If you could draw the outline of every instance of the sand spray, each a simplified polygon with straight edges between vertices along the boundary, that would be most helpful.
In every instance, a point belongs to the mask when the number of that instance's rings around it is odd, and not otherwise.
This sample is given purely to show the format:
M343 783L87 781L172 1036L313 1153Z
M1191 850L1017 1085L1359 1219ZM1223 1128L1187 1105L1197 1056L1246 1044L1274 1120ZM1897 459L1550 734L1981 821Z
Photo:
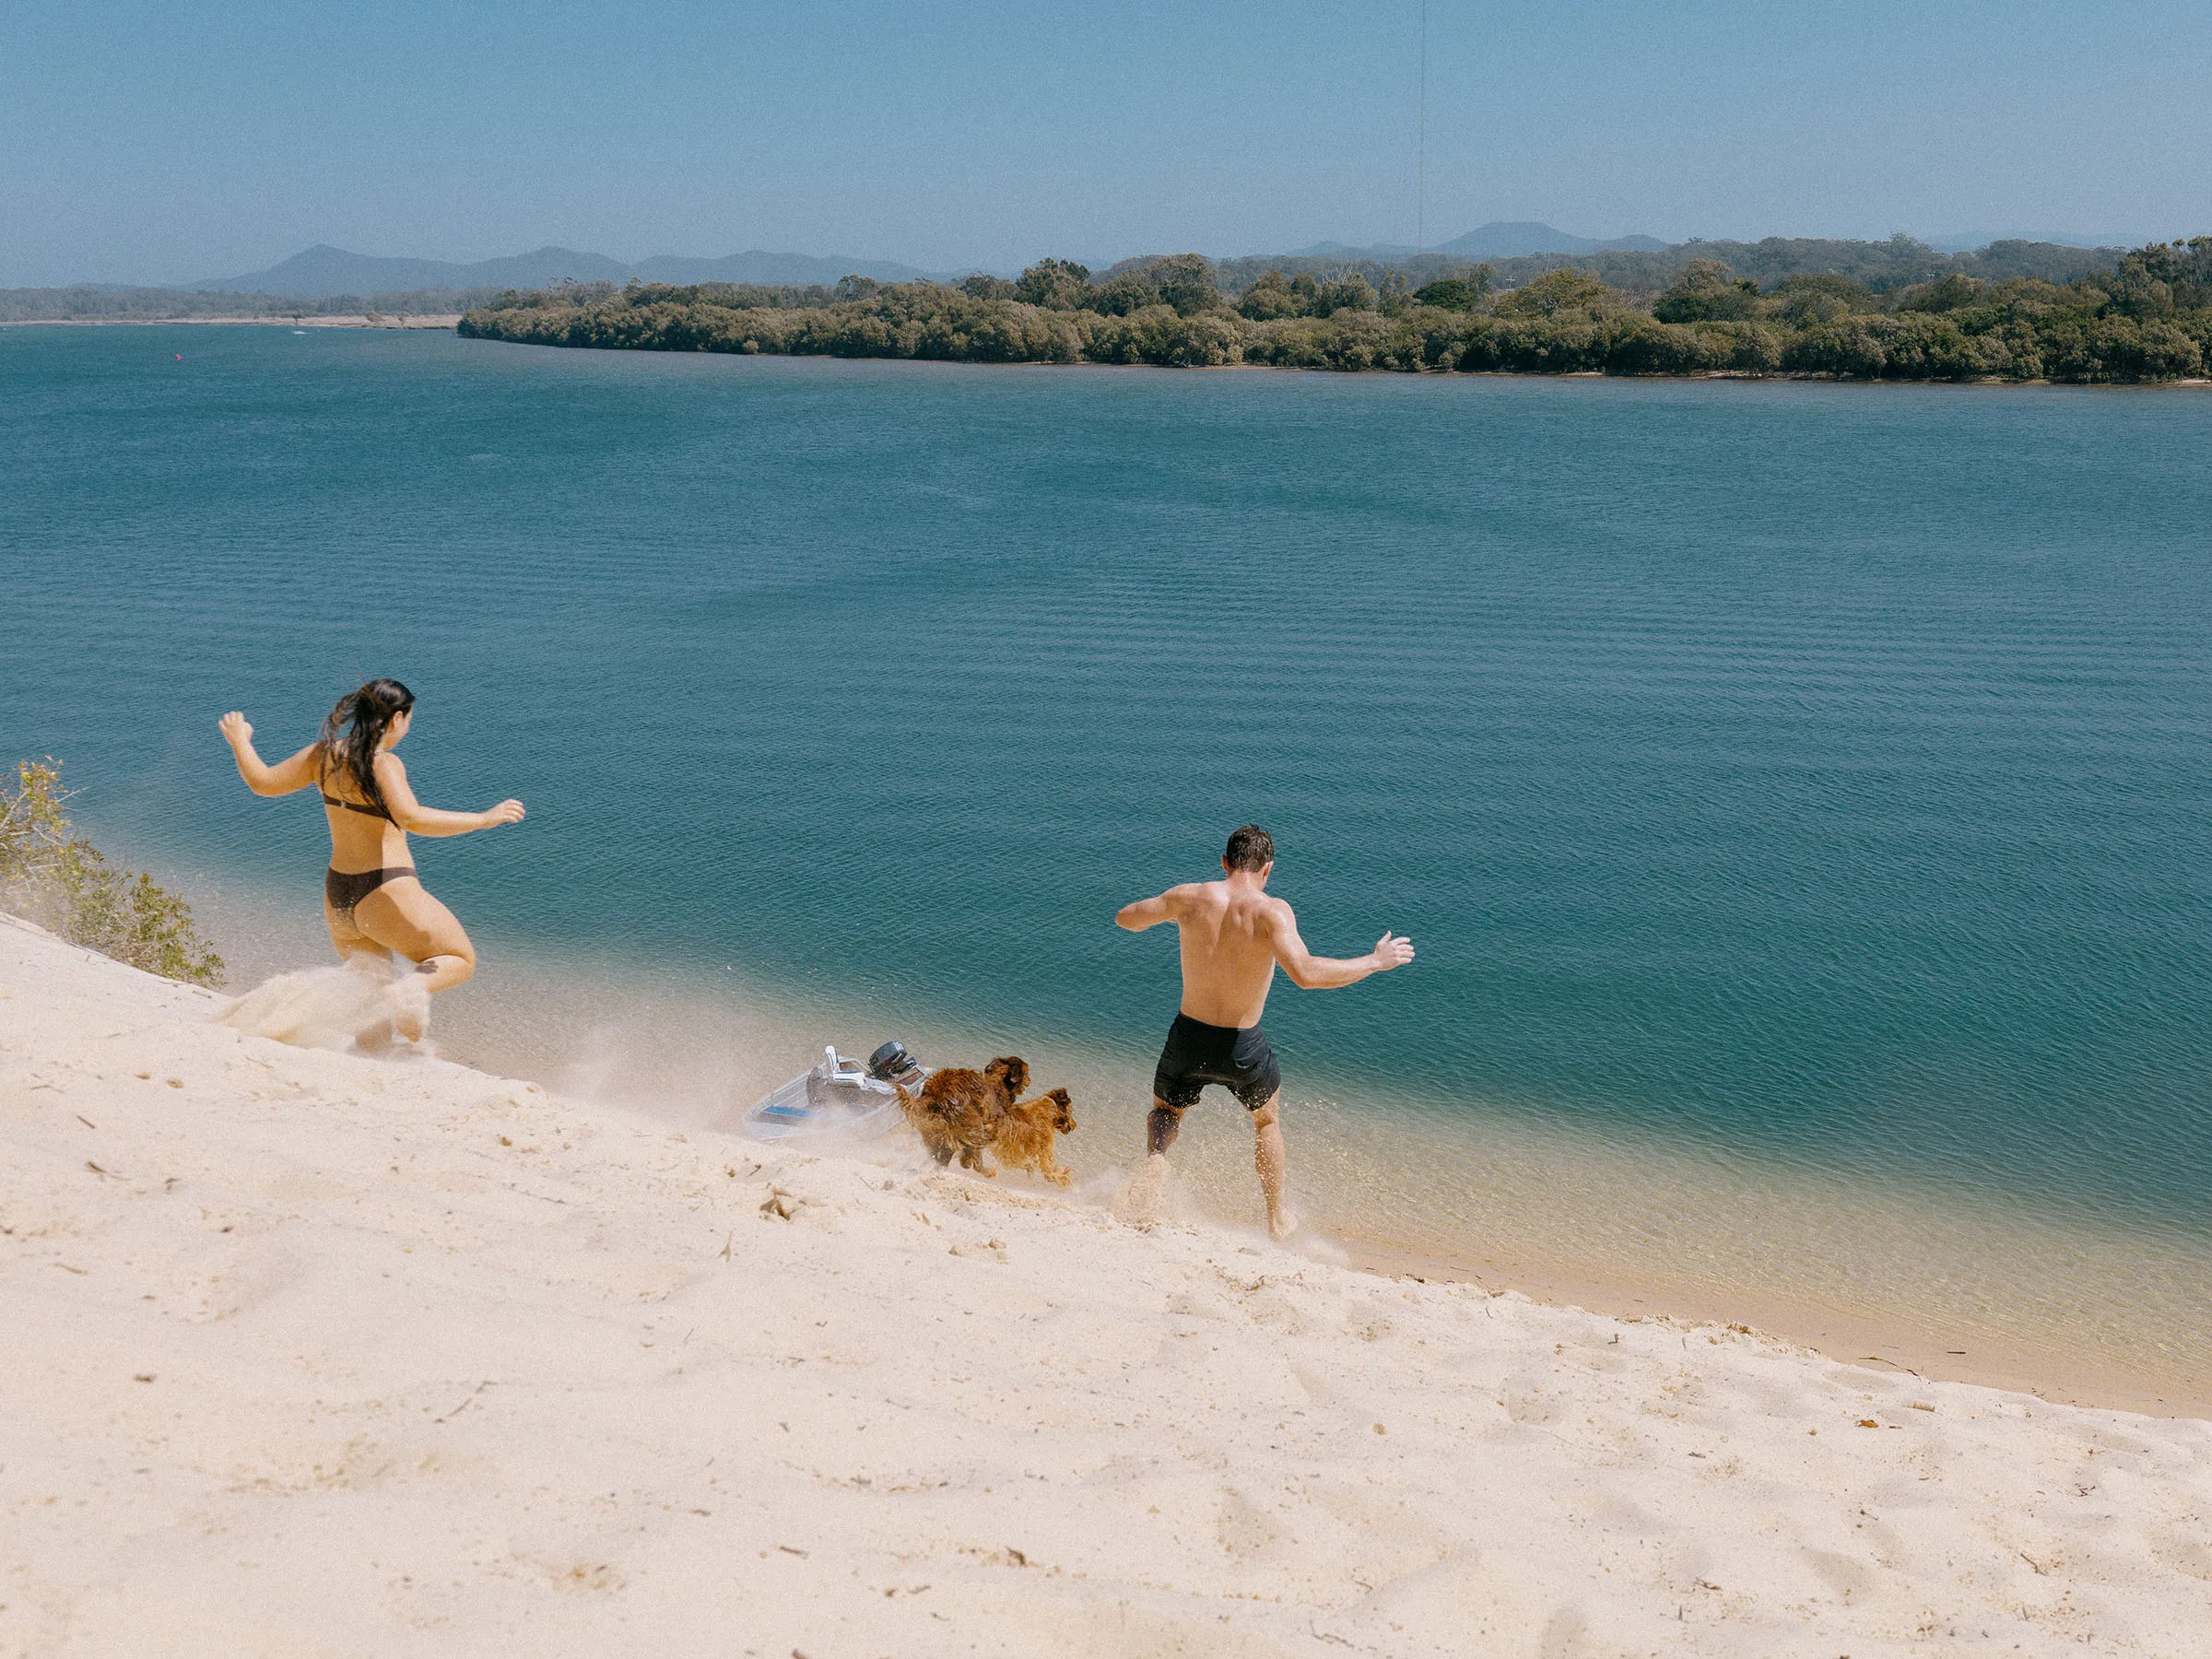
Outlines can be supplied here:
M227 1006L214 1017L215 1022L297 1046L337 1050L370 1049L389 1044L394 1006L394 984L388 968L372 962L295 971L271 976Z

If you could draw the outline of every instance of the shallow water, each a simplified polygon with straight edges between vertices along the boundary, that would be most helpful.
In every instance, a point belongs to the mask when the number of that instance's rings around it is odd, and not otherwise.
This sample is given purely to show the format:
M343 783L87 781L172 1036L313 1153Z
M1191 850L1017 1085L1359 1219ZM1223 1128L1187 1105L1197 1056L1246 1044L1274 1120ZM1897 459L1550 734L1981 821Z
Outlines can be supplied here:
M446 1041L546 1076L596 1042L602 1080L687 1077L692 1115L831 1037L854 1047L888 1030L966 1058L1018 1040L1086 1088L1078 1164L1125 1154L1174 998L1172 940L1112 929L1119 902L1207 869L1228 828L1255 817L1282 846L1277 878L1317 949L1355 955L1388 925L1416 937L1412 970L1327 996L1279 989L1269 1011L1307 1202L1336 1228L1471 1259L1501 1241L1720 1289L1774 1283L2078 1343L2200 1376L2212 1228L2212 878L2207 872L2212 401L2172 394L1041 370L552 352L425 335L198 328L1 330L0 753L65 756L85 824L128 854L226 897L228 938L281 937L265 966L297 966L313 936L237 920L315 896L323 852L315 812L245 794L211 727L242 706L271 754L302 742L337 689L390 672L424 698L406 757L433 803L530 802L523 829L418 847L429 884L527 975L488 973L440 1017ZM1224 1097L1194 1119L1186 1171L1211 1205L1249 1209L1244 1130Z

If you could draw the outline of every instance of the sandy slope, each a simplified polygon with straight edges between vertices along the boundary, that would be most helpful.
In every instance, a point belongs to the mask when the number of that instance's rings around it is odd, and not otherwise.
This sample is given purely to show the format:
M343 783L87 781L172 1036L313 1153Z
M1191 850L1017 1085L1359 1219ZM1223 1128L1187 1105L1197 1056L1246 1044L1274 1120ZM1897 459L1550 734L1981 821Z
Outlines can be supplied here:
M0 924L0 1652L8 1654L714 1654L867 1659L942 1654L1709 1654L2200 1653L2212 1650L2212 1429L1840 1367L1725 1329L1617 1322L1464 1287L1383 1280L1174 1224L1131 1225L1032 1188L924 1172L895 1147L888 1163L777 1159L443 1064L300 1052L206 1023L215 1000Z

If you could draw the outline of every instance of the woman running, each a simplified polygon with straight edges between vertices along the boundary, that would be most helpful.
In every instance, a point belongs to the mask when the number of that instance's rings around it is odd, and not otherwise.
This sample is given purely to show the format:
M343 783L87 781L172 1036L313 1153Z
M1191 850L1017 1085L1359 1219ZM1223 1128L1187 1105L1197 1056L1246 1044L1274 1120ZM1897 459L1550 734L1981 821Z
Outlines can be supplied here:
M228 712L218 724L243 780L257 795L279 796L317 785L325 808L334 848L325 883L325 915L333 943L347 965L381 961L390 971L393 952L417 965L392 982L393 1026L408 1040L419 1040L427 1029L429 994L464 983L476 970L475 949L454 915L420 885L408 847L408 833L446 838L523 820L525 808L512 798L479 814L424 807L411 791L404 766L391 750L408 733L415 697L403 684L379 677L342 698L324 723L318 739L273 767L264 762L252 745L253 729L240 712Z

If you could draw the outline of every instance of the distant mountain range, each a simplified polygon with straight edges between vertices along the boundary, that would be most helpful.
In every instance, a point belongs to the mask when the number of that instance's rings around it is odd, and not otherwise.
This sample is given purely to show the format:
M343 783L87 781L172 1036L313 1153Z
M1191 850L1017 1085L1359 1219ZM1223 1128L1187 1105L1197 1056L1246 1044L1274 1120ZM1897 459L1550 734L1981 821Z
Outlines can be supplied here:
M320 244L267 269L230 277L205 279L180 285L184 290L272 294L312 300L440 288L545 288L565 280L622 282L630 279L680 283L716 281L771 284L832 284L850 273L895 283L935 275L899 263L752 251L715 259L664 255L628 265L601 254L553 247L518 255L471 263L370 256Z
M889 282L928 278L952 281L982 267L971 266L959 272L931 272L896 262L754 250L716 258L660 255L628 264L596 253L548 246L530 253L471 263L371 256L320 243L265 270L179 284L182 291L254 293L317 300L436 289L538 288L566 280L622 282L631 279L675 283L833 284L847 274ZM1429 251L1474 259L1513 257L1531 253L1583 253L1603 250L1659 250L1668 245L1649 236L1584 239L1536 222L1499 222L1483 226ZM1284 256L1399 259L1417 250L1387 243L1364 249L1326 241Z
M1382 243L1361 248L1329 241L1288 252L1281 256L1381 260L1399 260L1417 253L1442 253L1475 259L1520 257L1538 253L1576 253L1612 250L1631 251L1661 251L1672 244L1644 234L1587 239L1534 221L1492 221L1446 242L1420 250L1406 244Z
M629 265L602 254L548 246L527 253L471 263L370 256L320 243L265 270L179 285L184 291L262 294L313 300L405 293L427 289L539 288L567 280L623 282L631 279L674 283L832 284L848 274L888 282L957 279L982 267L934 273L896 262L752 250L718 258L659 255ZM1474 260L1620 251L1663 252L1675 245L1644 234L1587 239L1534 221L1493 221L1425 251L1390 242L1360 247L1330 241L1265 257L1397 261L1419 252ZM2091 237L2062 232L2021 233L2018 240L2085 248L2140 245L2150 238L2131 234ZM2002 238L1992 235L1928 237L1924 244L1943 253L1971 251Z

